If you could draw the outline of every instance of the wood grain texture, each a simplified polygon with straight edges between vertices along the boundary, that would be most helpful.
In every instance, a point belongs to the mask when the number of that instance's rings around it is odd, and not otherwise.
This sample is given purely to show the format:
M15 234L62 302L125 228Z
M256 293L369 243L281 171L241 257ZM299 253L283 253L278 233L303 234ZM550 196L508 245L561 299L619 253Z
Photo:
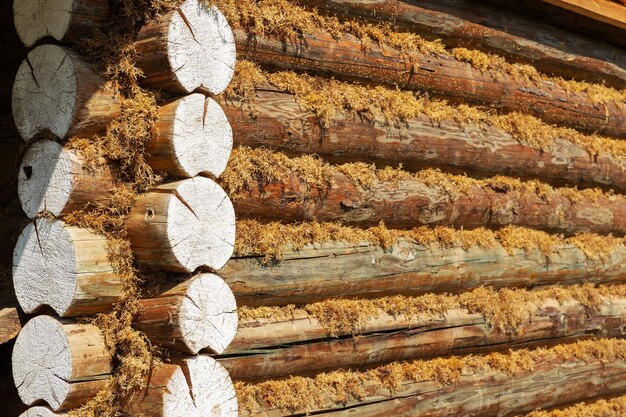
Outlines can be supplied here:
M599 21L626 31L626 8L609 1L598 0L541 0L548 3Z
M505 73L495 74L484 72L450 56L436 56L424 55L417 52L408 54L389 47L383 47L372 43L366 50L359 39L349 34L333 36L322 31L305 33L294 39L257 35L249 35L244 29L234 28L239 56L270 68L313 72L341 79L396 86L406 89L423 91L454 102L491 105L505 112L517 111L534 115L548 123L572 127L586 132L597 132L618 137L626 137L626 117L625 104L620 102L595 103L584 93L568 91L552 81L525 82Z
M263 263L263 256L249 256L231 259L220 273L235 294L239 305L253 306L270 305L305 304L335 297L352 298L369 298L394 295L419 295L431 292L440 293L447 292L457 294L485 285L495 288L513 288L573 284L581 282L618 283L626 281L626 245L617 245L604 260L589 259L580 249L572 245L559 245L551 255L546 255L537 250L528 251L518 250L508 251L500 245L490 249L474 246L467 249L458 246L445 248L428 248L407 239L401 239L398 243L386 249L366 243L355 245L333 242L310 245L298 251L287 251L280 261Z
M4 344L16 338L22 327L25 322L25 319L22 314L17 303L13 301L0 301L0 345Z
M324 129L315 116L301 107L293 95L278 91L256 90L253 114L234 102L224 108L233 127L235 144L253 147L265 147L296 155L307 153L317 154L334 164L358 161L376 163L377 166L402 164L402 168L413 171L429 167L435 167L448 172L469 174L473 176L506 175L528 179L538 179L556 185L575 185L579 187L600 187L626 191L626 158L617 158L603 151L594 156L582 145L565 138L558 138L541 150L515 138L500 128L484 126L461 126L453 121L434 122L425 115L407 121L402 127L391 126L382 119L369 121L356 117L340 117Z
M334 337L314 317L298 315L290 320L266 319L242 321L237 336L220 361L228 370L233 379L252 381L283 378L292 375L309 375L340 369L365 369L391 362L452 355L464 355L492 351L505 351L512 348L553 345L591 337L622 337L626 319L626 299L619 297L607 297L595 308L587 308L578 301L549 299L528 305L536 306L536 311L528 316L527 320L513 330L506 330L493 326L481 313L473 313L463 308L449 310L437 318L426 314L411 317L382 314L368 321L356 336L340 330Z
M554 74L568 78L606 84L619 88L626 87L626 55L618 48L600 39L560 28L542 19L533 19L522 13L516 13L499 5L467 0L416 0L410 1L390 0L300 0L301 4L317 7L321 12L346 18L356 18L365 19L373 23L389 22L399 30L413 32L429 40L441 39L447 47L463 47L480 50L505 57L509 61L533 65L539 70L547 74Z

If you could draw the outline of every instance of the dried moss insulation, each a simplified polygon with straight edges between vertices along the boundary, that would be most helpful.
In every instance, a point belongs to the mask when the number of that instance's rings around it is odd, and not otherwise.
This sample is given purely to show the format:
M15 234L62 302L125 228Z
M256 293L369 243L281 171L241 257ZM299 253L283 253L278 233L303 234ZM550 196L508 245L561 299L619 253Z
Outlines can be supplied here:
M366 332L369 323L384 315L412 319L418 316L442 319L445 312L452 309L466 309L469 313L482 315L489 325L503 332L514 334L519 330L521 325L529 321L531 316L538 313L542 304L549 300L556 300L560 303L574 300L590 310L596 310L609 297L626 297L626 285L604 286L595 286L591 284L584 284L565 287L552 287L544 290L534 291L504 288L499 290L483 287L457 295L445 294L429 294L413 297L400 295L373 299L331 299L298 307L293 305L277 307L258 307L254 308L242 306L238 309L240 321L244 323L261 319L270 319L278 321L289 320L296 316L305 315L318 321L331 337L342 335L356 336Z
M379 86L364 86L359 84L295 73L290 71L266 72L252 62L239 59L233 81L222 97L224 101L237 103L254 115L255 88L270 85L274 88L294 94L299 104L318 118L323 127L330 127L337 118L354 118L371 122L380 122L398 128L405 128L408 120L421 116L429 117L434 124L445 122L455 123L461 128L498 128L510 135L521 144L540 150L549 151L558 148L557 141L568 141L586 150L591 157L596 157L602 153L618 158L626 158L626 141L607 138L599 135L585 135L573 129L549 125L532 116L520 113L496 114L492 109L462 105L451 105L444 101L431 98L414 92Z
M543 410L539 410L529 413L524 417L621 417L626 415L626 396L621 396L607 400L604 399L589 403L579 403L569 407L547 411Z
M532 373L537 363L554 360L607 363L626 360L626 341L613 339L601 339L578 342L547 349L543 348L531 350L525 349L514 350L507 353L493 353L488 355L441 358L408 362L396 362L363 372L341 371L320 374L314 377L291 377L287 379L267 381L256 384L236 382L235 385L241 409L250 415L254 415L268 409L277 409L283 412L294 413L304 413L317 409L323 409L327 403L341 404L350 401L362 401L367 395L364 387L371 386L384 390L389 397L400 391L403 385L411 382L434 381L445 386L455 385L463 374L473 372L480 374L492 371L518 377Z

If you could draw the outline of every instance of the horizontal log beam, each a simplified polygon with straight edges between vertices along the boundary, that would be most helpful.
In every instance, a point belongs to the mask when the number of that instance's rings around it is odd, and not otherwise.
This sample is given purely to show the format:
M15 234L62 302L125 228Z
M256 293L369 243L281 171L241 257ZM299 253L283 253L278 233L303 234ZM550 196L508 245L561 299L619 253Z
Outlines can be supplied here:
M497 288L576 284L580 282L619 283L626 281L626 245L620 244L610 248L610 256L603 259L591 259L577 246L568 243L556 245L552 253L546 254L539 250L508 249L497 243L492 248L484 248L476 245L466 248L457 245L430 248L403 237L395 245L385 248L366 242L355 244L336 242L319 242L294 251L287 250L278 261L265 262L263 256L248 255L231 259L220 272L236 296L238 304L247 306L305 304L334 297L355 298L369 298L399 294L416 295L430 293L460 293L483 285Z
M372 44L365 49L359 39L349 34L333 36L323 31L302 34L295 40L247 33L244 29L236 28L234 32L239 56L256 62L266 67L320 73L343 79L397 86L406 89L423 91L456 102L492 105L506 112L517 111L534 115L549 123L572 127L586 132L597 132L618 137L626 137L626 114L624 103L617 101L595 102L585 93L569 91L552 80L522 81L500 70L497 74L475 68L469 63L458 60L450 55L425 55L418 52L406 53L396 49Z
M466 0L445 0L441 1L423 0L408 1L394 0L375 1L367 0L300 0L305 5L314 6L324 13L345 18L364 18L374 23L389 22L399 30L416 33L429 40L441 39L448 47L465 47L480 50L502 56L513 62L528 64L547 74L553 74L568 78L606 84L622 89L626 86L626 57L618 48L599 39L595 39L574 31L565 30L538 19L533 19L522 13L516 13L498 5Z
M542 0L542 1L573 12L626 31L626 7L613 3L610 1L598 1L576 0Z
M591 337L620 337L622 328L626 323L626 298L619 296L600 296L597 305L589 306L580 301L565 296L560 301L550 297L540 301L535 300L516 304L516 308L528 314L512 329L490 321L487 312L464 308L452 308L442 313L428 313L409 315L378 312L363 324L359 324L356 336L347 329L329 329L323 321L323 314L333 314L333 302L323 304L322 319L298 309L288 318L242 320L236 338L226 351L220 361L228 370L233 379L250 381L281 378L291 375L309 375L339 369L366 369L386 363L454 354L469 354L488 351L503 351L518 347L553 345ZM509 303L514 303L514 293L509 295ZM335 307L341 309L343 303L337 302ZM499 299L506 303L506 296ZM505 314L513 313L506 309Z
M541 147L517 139L496 126L462 126L452 120L435 122L425 115L409 120L400 127L391 126L382 119L371 121L348 117L337 118L327 128L323 128L314 114L303 109L293 94L276 91L257 90L254 99L254 109L252 113L236 103L223 107L233 126L235 144L254 147L262 146L293 154L314 153L333 163L360 161L373 162L379 165L402 165L405 169L413 171L428 167L435 167L450 172L471 174L475 176L508 175L520 178L537 179L556 185L575 185L579 187L603 187L626 192L626 173L622 168L626 163L626 157L613 156L604 150L593 156L589 147L564 135ZM589 146L595 140L588 138Z
M240 416L262 416L267 417L317 415L329 417L356 415L368 417L391 415L400 417L420 415L432 417L455 415L514 415L540 408L547 408L600 397L617 395L626 392L626 362L623 357L624 341L602 340L577 343L569 347L559 347L534 351L515 351L508 355L470 356L446 360L420 361L405 364L397 363L361 373L341 372L321 375L315 378L296 377L282 381L271 381L254 385L239 385ZM606 348L620 351L609 359L603 356Z

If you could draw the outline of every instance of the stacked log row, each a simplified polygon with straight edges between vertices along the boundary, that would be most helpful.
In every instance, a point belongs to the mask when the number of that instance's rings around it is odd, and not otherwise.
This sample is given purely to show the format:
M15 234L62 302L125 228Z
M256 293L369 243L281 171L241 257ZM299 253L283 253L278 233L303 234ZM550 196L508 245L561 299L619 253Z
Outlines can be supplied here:
M107 238L86 229L64 223L64 218L77 210L107 208L119 182L110 162L63 143L70 135L86 138L105 133L110 123L120 115L123 98L113 86L99 76L81 56L71 49L71 43L96 28L102 29L112 12L108 2L69 1L63 2L15 2L15 24L22 41L29 47L53 38L63 45L36 45L21 64L13 89L13 112L20 135L30 145L19 168L18 193L22 209L31 220L16 242L13 259L13 278L16 296L22 310L29 314L54 311L55 315L38 315L27 322L18 334L13 351L13 377L23 403L33 406L43 403L48 407L34 407L24 413L28 416L54 416L84 405L110 384L115 364L101 328L71 318L110 311L124 296L126 284L110 259ZM146 148L147 161L152 168L178 180L157 187L140 196L128 219L127 233L138 262L150 270L186 273L171 276L161 293L139 301L141 311L133 324L152 342L187 354L173 363L155 366L147 376L145 389L132 395L122 407L133 416L237 416L237 399L228 372L210 356L196 356L200 351L222 353L235 337L238 321L236 301L227 284L216 274L196 270L220 270L234 252L235 218L231 200L214 180L224 171L232 148L232 127L218 103L204 94L218 94L226 88L234 72L235 44L230 27L218 9L190 0L143 26L136 40L137 64L144 73L144 86L160 88L171 94L187 94L167 100L158 108L158 119ZM3 309L3 322L16 321L16 317Z

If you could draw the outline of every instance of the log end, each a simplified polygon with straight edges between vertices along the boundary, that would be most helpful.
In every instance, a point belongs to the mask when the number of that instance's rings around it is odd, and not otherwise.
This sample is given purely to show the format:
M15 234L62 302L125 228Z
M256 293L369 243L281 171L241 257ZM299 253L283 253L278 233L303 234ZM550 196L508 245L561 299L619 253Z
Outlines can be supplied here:
M68 414L57 414L45 407L38 406L31 408L20 415L19 417L66 417Z
M64 332L59 321L49 316L39 316L30 320L23 328L16 340L12 355L13 373L14 382L20 397L25 404L32 405L39 401L45 401L54 410L58 410L68 396L70 389L70 380L72 376L72 359L69 341Z
M18 174L18 194L22 208L28 217L32 218L43 212L49 212L55 216L59 216L67 204L72 192L74 179L72 159L59 143L47 140L43 140L34 143L24 155Z
M39 40L47 37L51 37L59 41L63 39L69 27L72 16L72 12L74 0L49 0L45 1L37 0L13 0L14 23L17 33L21 40L27 47L31 47L36 44Z

